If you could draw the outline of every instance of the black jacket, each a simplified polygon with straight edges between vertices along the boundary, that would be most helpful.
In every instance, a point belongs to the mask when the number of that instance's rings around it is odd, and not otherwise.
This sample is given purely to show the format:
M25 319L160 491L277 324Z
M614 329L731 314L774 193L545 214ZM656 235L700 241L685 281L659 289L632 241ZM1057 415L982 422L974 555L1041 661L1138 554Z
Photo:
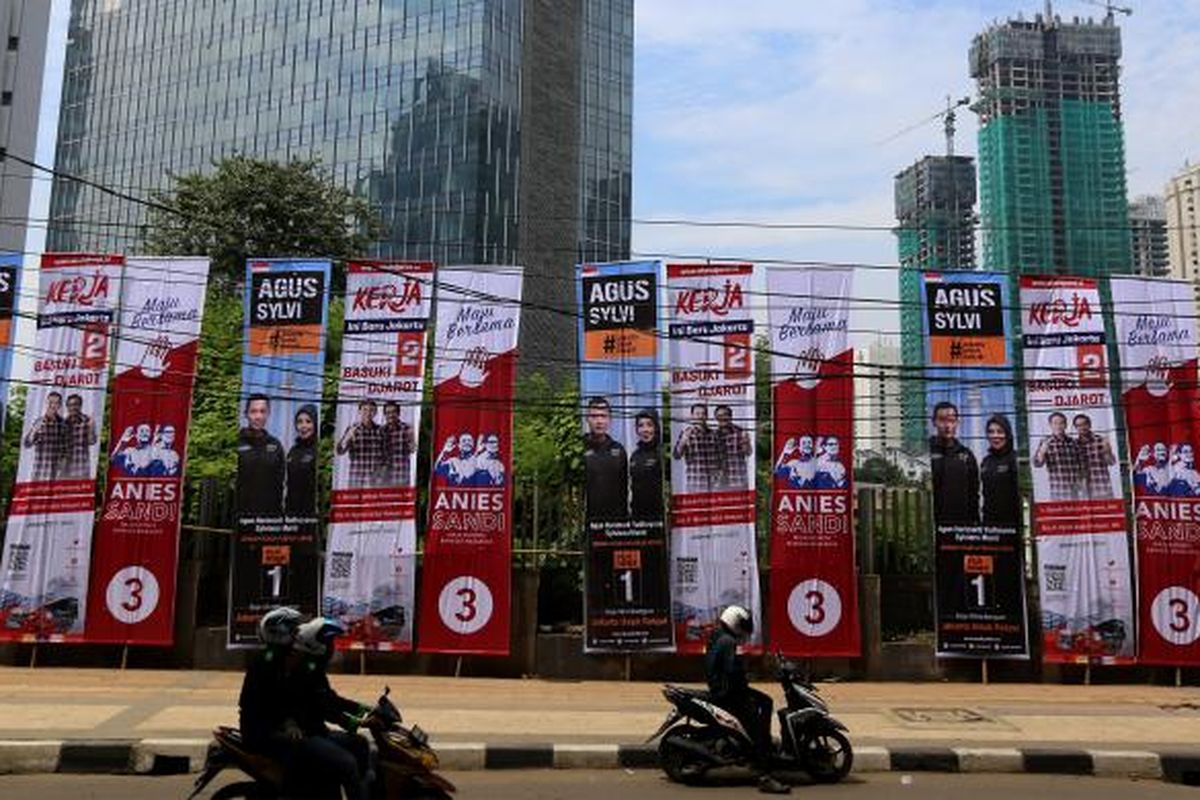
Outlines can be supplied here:
M639 442L637 447L629 459L629 469L631 500L630 505L630 518L635 521L661 521L663 517L663 461L659 444Z
M358 703L340 696L330 686L323 663L315 658L302 661L297 670L289 675L285 668L286 653L274 648L268 648L256 656L247 670L239 699L241 733L248 746L254 748L281 732L286 721L292 719L306 737L328 733L325 723L345 724L350 716L356 715L361 707Z
M584 436L586 482L585 486L586 504L586 516L589 521L604 520L623 520L627 518L628 489L628 463L624 447L610 436L606 434L598 437L590 435Z
M749 686L744 659L737 651L738 642L736 638L722 626L718 625L708 641L705 657L706 676L710 694L713 700L719 704L735 703L746 697L749 692Z
M979 468L974 454L956 438L946 443L933 436L930 440L931 468L934 498L934 520L936 525L979 525Z
M237 452L238 456L238 512L243 515L280 515L282 510L285 464L284 450L279 440L265 431L246 427L239 431Z
M1016 527L1020 524L1021 506L1019 488L1018 459L1015 452L1010 447L1000 452L990 449L980 465L983 501L982 520L984 525Z
M315 516L316 510L316 484L317 478L315 436L307 440L297 439L286 457L286 482L287 488L285 504L286 514L290 516L307 517Z

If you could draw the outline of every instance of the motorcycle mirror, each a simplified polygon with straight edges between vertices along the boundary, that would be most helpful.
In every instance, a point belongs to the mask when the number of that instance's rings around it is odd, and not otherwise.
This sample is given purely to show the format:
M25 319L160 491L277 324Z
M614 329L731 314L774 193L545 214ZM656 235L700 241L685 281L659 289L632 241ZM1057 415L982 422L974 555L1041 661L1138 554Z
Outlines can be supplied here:
M388 697L390 694L390 686L386 685L385 686L384 693L384 697Z

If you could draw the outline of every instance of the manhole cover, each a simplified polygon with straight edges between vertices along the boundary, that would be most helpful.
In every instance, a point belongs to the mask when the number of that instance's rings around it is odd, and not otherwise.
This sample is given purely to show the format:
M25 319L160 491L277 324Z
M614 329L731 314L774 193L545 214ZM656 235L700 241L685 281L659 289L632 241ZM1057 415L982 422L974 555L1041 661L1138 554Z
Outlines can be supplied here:
M912 724L935 725L947 725L993 723L992 719L974 710L968 708L956 707L947 708L943 707L935 708L910 707L893 709L894 713L904 722Z

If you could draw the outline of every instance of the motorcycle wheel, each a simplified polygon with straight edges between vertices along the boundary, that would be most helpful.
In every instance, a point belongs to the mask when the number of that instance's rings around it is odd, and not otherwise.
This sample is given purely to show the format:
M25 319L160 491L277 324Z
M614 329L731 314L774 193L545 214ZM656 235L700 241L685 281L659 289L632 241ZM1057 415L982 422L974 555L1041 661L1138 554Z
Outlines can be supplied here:
M277 795L254 781L242 781L225 785L220 788L212 795L211 800L275 800Z
M804 767L814 782L832 784L840 781L848 775L853 765L853 751L848 738L838 730L827 730L815 733L807 740L804 751L805 763Z
M702 782L708 766L693 753L684 747L677 746L672 742L676 738L693 739L698 738L681 731L669 733L662 738L658 749L660 765L670 781L687 785L694 785Z

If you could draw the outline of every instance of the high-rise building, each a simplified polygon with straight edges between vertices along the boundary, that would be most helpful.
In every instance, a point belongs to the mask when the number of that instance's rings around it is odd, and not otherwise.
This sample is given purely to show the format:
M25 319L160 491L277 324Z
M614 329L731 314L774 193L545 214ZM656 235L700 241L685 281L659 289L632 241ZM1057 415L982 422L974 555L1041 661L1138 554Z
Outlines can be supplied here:
M1200 204L1200 164L1189 165L1169 181L1165 193L1165 203L1170 272L1173 277L1200 283L1200 218L1197 214L1197 209Z
M572 266L576 261L628 258L630 234L633 0L257 0L74 0L57 164L66 173L137 196L170 186L168 176L210 168L212 161L235 153L278 160L317 156L338 184L364 195L379 209L390 233L375 249L378 256L452 263L521 263L527 270L522 342L523 365L550 370L567 365L574 333ZM56 248L135 248L145 207L77 182L59 181L52 198Z
M856 450L869 450L884 453L900 448L903 444L902 415L901 403L908 381L901 377L901 354L894 341L881 337L856 350L855 391L855 428Z
M1151 195L1145 195L1135 199L1129 203L1129 213L1134 267L1133 273L1150 277L1162 277L1171 273L1168 250L1166 207L1162 197Z
M903 365L905 392L900 395L902 407L903 444L917 451L924 446L927 434L926 411L922 373L925 349L921 313L922 273L926 270L975 269L975 166L970 156L925 156L895 176L894 192L900 267L899 286L901 330L900 356Z
M1121 47L1120 31L1110 14L1100 22L1038 15L1030 22L1022 18L994 24L974 38L969 57L970 73L977 83L977 100L973 107L979 116L978 155L984 268L988 270L1099 275L1130 272L1132 265L1119 82Z
M33 253L42 249L50 194L48 174L32 167L28 162L42 163L39 158L52 159L59 93L61 89L62 45L52 28L55 13L63 10L63 0L6 0L0 7L0 106L0 218L0 249Z

